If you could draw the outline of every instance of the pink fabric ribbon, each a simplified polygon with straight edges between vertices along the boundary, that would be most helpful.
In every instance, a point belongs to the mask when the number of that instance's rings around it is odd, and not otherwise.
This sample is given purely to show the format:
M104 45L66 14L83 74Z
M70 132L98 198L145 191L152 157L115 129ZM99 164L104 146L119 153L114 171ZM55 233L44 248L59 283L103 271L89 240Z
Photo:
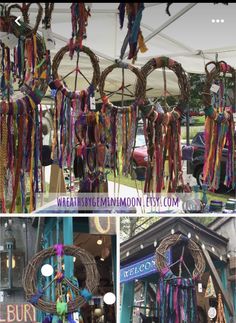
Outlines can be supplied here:
M56 253L57 256L62 256L64 253L64 248L63 244L58 244L54 245L54 246Z

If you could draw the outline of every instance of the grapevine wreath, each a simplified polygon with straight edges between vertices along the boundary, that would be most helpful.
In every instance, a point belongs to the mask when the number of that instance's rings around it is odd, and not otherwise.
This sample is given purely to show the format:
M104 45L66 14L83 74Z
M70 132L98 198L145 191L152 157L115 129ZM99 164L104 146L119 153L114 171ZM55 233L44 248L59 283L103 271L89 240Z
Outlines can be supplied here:
M146 174L145 187L145 192L161 192L166 185L168 192L175 192L177 189L180 181L182 185L182 189L185 189L182 174L182 166L181 162L182 158L181 143L181 133L180 119L186 108L188 103L190 88L187 76L181 65L177 62L167 57L157 57L149 60L141 69L141 71L146 80L149 74L158 68L162 68L164 73L164 84L165 96L166 94L166 80L165 69L166 67L174 72L177 75L180 92L180 97L179 102L175 108L170 111L162 109L158 111L153 104L149 104L147 100L140 108L142 112L144 120L144 133L146 134L146 138L148 149L148 166ZM169 174L168 181L165 185L164 178L165 160L168 159L168 170ZM143 84L138 80L136 87L136 91L139 92Z
M73 3L71 7L72 21L72 37L68 45L62 48L55 56L53 60L52 71L53 81L49 84L52 88L57 90L55 100L56 112L54 115L54 134L52 148L52 157L58 159L61 169L65 161L69 169L73 163L74 174L75 178L79 178L79 188L80 192L107 192L108 188L107 180L104 173L105 167L105 152L109 134L109 122L108 118L104 113L97 111L95 104L95 93L100 77L100 70L98 57L89 48L82 45L82 41L86 36L86 31L87 21L91 11L83 3L75 4ZM68 51L72 60L76 52L76 68L61 79L60 80L58 70L60 63ZM83 74L79 67L79 61L80 53L84 53L89 57L93 71L93 75L91 81ZM82 76L88 84L87 90L76 91L78 74ZM64 81L68 76L75 72L75 85L73 90L68 89ZM60 138L58 136L59 128L61 133ZM70 183L71 181L71 171L70 173Z
M226 106L226 98L227 90L225 87L226 79L231 80L235 83L235 70L224 61L218 62L210 62L205 65L206 76L206 80L203 93L203 103L205 107L205 114L206 118L205 123L205 152L203 174L204 181L208 183L211 189L215 190L219 188L222 176L221 163L222 155L226 142L228 146L228 149L226 163L226 171L224 180L224 184L228 187L235 188L236 178L235 148L234 131L235 126L234 124L232 107ZM215 93L212 88L213 86L217 87ZM213 66L210 71L209 70L209 66Z
M70 45L66 45L58 51L56 55L54 56L52 66L52 74L53 80L50 85L52 87L55 89L59 90L66 96L67 96L72 99L73 98L77 95L76 91L70 91L63 83L60 79L58 72L59 66L63 58L66 53L71 51ZM80 47L79 43L75 43L72 49L79 54L81 51L81 53L85 53L89 58L90 59L93 70L93 76L89 86L93 87L93 90L96 90L99 81L100 75L100 69L98 61L98 57L94 54L92 50L85 46ZM75 72L80 72L78 66L77 66L75 70Z
M53 302L46 299L45 293L47 288L55 281L58 285L63 284L67 285L75 295L75 298L71 298L67 303L67 308L66 313L72 313L78 311L78 308L84 305L88 300L90 295L95 292L99 284L99 275L95 260L93 256L85 250L73 245L61 245L59 244L41 251L34 256L26 267L23 278L23 285L26 295L27 300L33 304L37 308L45 313L58 314L57 302ZM85 288L82 289L74 285L72 280L66 277L65 278L61 264L63 256L70 256L78 258L86 269L86 277ZM37 275L45 260L56 255L58 259L58 267L54 278L49 285L42 289L38 289L37 282Z
M157 303L160 315L160 321L163 322L178 323L182 322L187 323L189 322L198 323L197 314L196 289L196 283L201 277L205 270L205 262L203 254L198 245L192 240L181 234L173 234L173 235L166 237L160 244L156 251L156 264L157 268L160 273L160 277L157 290ZM166 253L169 249L174 247L178 244L182 247L181 256L176 262L167 265ZM185 262L184 255L186 249L188 249L194 261L194 269L191 273ZM172 267L178 264L179 271L178 276L173 273ZM183 274L183 267L188 274L187 279Z
M159 271L161 272L167 269L168 267L166 257L166 251L180 242L186 239L183 235L179 234L174 234L165 238L156 249L156 265ZM193 278L196 279L201 277L205 270L205 262L203 254L200 248L197 243L190 239L187 239L187 245L190 252L194 260L195 267L193 273Z
M129 170L131 154L135 140L137 128L138 106L140 102L142 102L145 97L146 81L143 75L139 69L132 65L121 61L118 61L106 68L102 73L100 78L99 87L100 94L103 104L103 111L110 116L111 130L111 160L115 175L116 173L116 169L118 174L127 174ZM124 81L124 71L126 70L130 71L135 74L139 81L140 87L132 96L134 96L134 101L132 105L118 107L112 104L109 97L121 90L122 92L122 106L125 86ZM120 88L116 92L112 92L108 96L105 90L105 83L109 74L116 68L122 69L122 83Z
M46 51L42 37L37 33L37 29L41 20L43 9L39 3L36 4L39 8L34 28L29 27L29 15L28 13L31 2L27 5L24 3L21 8L18 4L11 5L7 8L2 8L2 15L0 18L0 30L2 34L1 44L2 58L1 100L0 102L1 120L0 124L2 136L0 146L2 157L0 163L0 192L1 208L2 212L6 212L6 200L11 200L10 212L14 212L16 203L17 196L19 196L19 186L21 186L21 210L18 212L25 212L25 186L23 173L27 171L30 175L30 210L34 210L34 192L39 190L37 178L34 182L33 177L37 177L38 157L34 153L34 149L39 153L40 140L34 140L39 134L39 127L33 127L33 120L37 125L39 122L39 111L37 106L41 101L46 92L47 88L50 65L50 61L49 52ZM11 11L16 9L21 10L24 21L20 21L20 27L15 23L16 17L11 15ZM17 77L19 80L19 88L22 93L15 101L13 97L14 92L13 85L16 81ZM24 129L27 129L27 143L23 141L24 133ZM15 61L13 63L10 58L11 50ZM24 167L22 176L19 175ZM7 183L7 187L5 190L5 183ZM35 157L35 166L33 161Z

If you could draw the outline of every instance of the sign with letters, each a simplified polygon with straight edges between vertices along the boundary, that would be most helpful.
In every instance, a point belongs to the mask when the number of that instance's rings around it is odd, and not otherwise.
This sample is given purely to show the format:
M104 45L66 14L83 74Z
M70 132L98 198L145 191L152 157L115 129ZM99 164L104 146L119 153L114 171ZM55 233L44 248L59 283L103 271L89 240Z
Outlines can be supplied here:
M30 303L20 304L6 304L2 303L1 305L0 303L0 323L15 323L19 322L24 323L37 323L36 318L36 311L33 305L29 304Z
M121 267L120 274L120 282L123 283L135 280L136 279L148 276L153 273L157 273L158 271L156 267L155 260L155 253L154 255L150 255L124 267ZM168 250L166 256L168 265L171 261L171 254L170 250Z

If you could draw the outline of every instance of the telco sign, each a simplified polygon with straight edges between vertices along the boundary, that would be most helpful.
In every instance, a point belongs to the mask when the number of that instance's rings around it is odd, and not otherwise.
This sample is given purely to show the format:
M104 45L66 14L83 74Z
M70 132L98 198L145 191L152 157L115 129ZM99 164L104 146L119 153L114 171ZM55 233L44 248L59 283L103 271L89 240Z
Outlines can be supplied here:
M155 261L155 255L150 255L140 260L122 268L121 266L120 275L120 282L123 283L137 279L143 277L148 276L153 273L158 272ZM171 260L170 261L170 256L171 254L169 250L166 254L167 263L169 264Z

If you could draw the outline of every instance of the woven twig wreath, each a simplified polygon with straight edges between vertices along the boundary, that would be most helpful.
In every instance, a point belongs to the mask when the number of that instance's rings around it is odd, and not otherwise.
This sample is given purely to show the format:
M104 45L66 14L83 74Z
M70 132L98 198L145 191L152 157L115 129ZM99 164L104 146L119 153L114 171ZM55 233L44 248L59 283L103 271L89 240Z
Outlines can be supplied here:
M231 74L232 79L235 79L235 70L229 65L225 62L224 61L216 62L212 61L208 63L207 63L205 67L206 76L206 80L203 92L203 103L205 107L205 112L207 116L211 118L216 120L219 114L217 112L211 105L211 95L210 91L212 84L213 80L220 76L221 73L226 74ZM224 116L225 118L221 121L224 122L231 117L229 115L227 112L224 112ZM213 65L213 68L209 72L208 66Z
M53 82L49 85L52 87L63 92L65 96L72 97L77 94L65 87L62 81L60 81L58 73L58 69L61 62L65 54L70 51L70 49L68 45L66 45L58 51L56 55L54 56L52 64L52 72ZM91 83L92 87L93 86L94 90L96 90L100 77L100 70L98 57L94 54L92 50L85 46L79 47L79 44L75 44L73 48L74 51L78 51L86 54L90 59L92 65L93 71L93 75Z
M94 257L89 253L87 251L76 246L70 245L72 246L64 246L63 251L65 255L74 257L79 258L81 262L84 266L86 271L86 280L85 287L89 292L94 293L98 287L100 278ZM27 266L24 273L23 278L23 287L25 291L28 302L32 297L37 294L37 274L44 261L48 258L56 255L56 250L53 246L49 248L41 251L35 255ZM56 307L56 302L48 302L39 297L37 304L33 304L40 310L46 313L57 314ZM78 295L75 299L68 302L68 313L72 313L78 310L78 308L85 304L87 302L82 296ZM70 287L73 288L74 292L78 294L79 290L77 287L71 285Z
M21 11L24 21L24 23L28 24L30 23L29 18L29 10L31 5L35 3L29 3L22 6L21 6L18 4L14 4L10 5L7 9L7 17L11 18L10 17L11 13L12 10L16 9L20 11ZM37 32L40 22L42 18L43 13L43 9L41 5L41 4L36 2L35 4L38 6L38 12L35 20L35 24L33 28L29 29L24 35L24 37L29 37ZM16 37L22 36L21 35L21 26L18 25L17 26L15 22L11 25L13 29L15 24L17 27L16 30ZM14 22L16 18L17 17L14 17Z
M166 67L171 70L175 73L178 79L178 83L180 91L180 101L182 105L186 105L189 99L190 88L189 81L186 74L181 65L181 64L167 57L162 56L164 57L158 57L150 59L141 69L141 71L145 78L145 80L147 79L148 75L158 68ZM149 118L154 118L154 114L150 111L150 107L146 110L148 111L143 111L146 116L147 114ZM136 86L136 92L139 92L142 85L138 82ZM178 108L181 109L181 106Z
M108 106L112 106L111 102L109 100L106 95L105 90L105 82L107 77L114 69L118 68L122 68L127 69L134 73L136 76L140 85L139 89L136 88L135 93L135 102L138 103L145 99L146 84L146 80L140 70L132 65L127 63L117 62L107 67L102 73L100 78L99 87L100 95L104 104Z
M156 265L159 271L161 272L167 268L169 268L165 255L167 251L169 248L174 246L180 241L184 238L184 236L180 234L174 234L165 238L160 244L158 248L156 248ZM200 248L193 240L189 239L188 242L188 248L194 260L195 266L193 273L193 279L197 279L201 277L205 270L205 262L203 254L201 249Z
M48 83L47 77L48 63L46 59L46 51L42 37L38 33L36 34L37 50L37 55L38 73L39 77L34 83L33 89L29 88L27 84L23 84L22 88L23 87L27 87L25 89L26 95L19 99L19 101L28 102L28 98L34 101L35 104L39 104L46 92L48 86L47 81ZM11 17L5 16L7 17L0 17L0 31L9 32L13 34L17 37L25 37L32 33L32 29L27 23L21 22L20 28L15 22L16 17L10 16ZM15 106L18 100L16 100L16 103L14 101L10 102L4 101L4 106L2 105L3 101L0 101L0 110L6 114L9 110L13 110L16 108L12 108ZM17 112L20 114L23 114L27 112L26 110L27 104L24 104L24 108L20 109L22 110Z

